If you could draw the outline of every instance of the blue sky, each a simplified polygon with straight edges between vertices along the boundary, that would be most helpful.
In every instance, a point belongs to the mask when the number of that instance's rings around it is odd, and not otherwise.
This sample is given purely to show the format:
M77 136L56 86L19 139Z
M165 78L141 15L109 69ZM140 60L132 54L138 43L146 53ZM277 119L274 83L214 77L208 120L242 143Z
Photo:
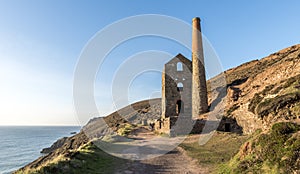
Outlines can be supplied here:
M190 23L193 17L197 16L201 17L202 32L210 42L218 55L225 70L251 60L261 58L286 47L299 43L300 37L299 9L300 1L294 0L285 1L273 0L259 0L245 1L229 0L225 1L209 0L180 1L170 0L161 1L155 0L150 1L140 0L80 1L63 0L41 1L34 0L20 1L13 0L7 1L2 0L0 6L0 125L71 125L78 124L78 120L74 111L72 93L73 74L80 54L83 48L95 34L106 26L118 20L135 15L148 14L158 14L171 16ZM120 47L110 54L111 59L98 74L95 84L95 97L100 113L90 116L105 115L114 110L110 93L104 90L110 86L110 76L113 75L112 69L117 68L124 58L142 50L160 50L175 55L180 52L189 58L191 53L187 49L163 39L147 37L141 39L134 40ZM132 101L159 96L161 82L159 73L146 73L137 77L132 83L129 94Z

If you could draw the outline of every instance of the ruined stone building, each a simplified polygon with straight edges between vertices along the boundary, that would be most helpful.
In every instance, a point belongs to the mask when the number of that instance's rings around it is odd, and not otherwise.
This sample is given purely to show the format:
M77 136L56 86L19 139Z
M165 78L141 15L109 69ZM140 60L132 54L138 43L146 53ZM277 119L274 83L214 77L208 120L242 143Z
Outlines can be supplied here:
M176 56L164 65L162 76L162 114L161 118L155 125L155 129L159 131L159 132L170 133L170 130L174 130L177 134L181 132L186 133L184 128L188 127L192 120L192 117L196 117L201 114L205 113L208 109L208 105L206 81L202 40L200 22L200 18L193 18L192 41L192 61L180 54Z
M174 116L183 115L191 117L192 111L192 65L191 61L179 53L178 55L171 60L165 64L162 76L162 118L166 118L170 116Z

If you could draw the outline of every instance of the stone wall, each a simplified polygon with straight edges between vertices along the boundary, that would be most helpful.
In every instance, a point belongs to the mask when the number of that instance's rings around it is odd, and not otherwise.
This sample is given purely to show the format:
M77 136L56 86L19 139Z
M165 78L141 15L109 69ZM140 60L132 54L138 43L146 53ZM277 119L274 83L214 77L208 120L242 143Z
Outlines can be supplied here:
M191 61L180 54L179 54L167 63L165 65L162 77L162 118L166 118L172 116L177 116L183 113L191 116L192 104L191 87L192 81L191 83L192 77L192 66ZM181 70L178 70L178 64L181 64L182 68ZM179 103L181 104L181 108L179 107ZM178 110L180 108L180 113Z
M155 122L154 129L157 133L161 133L170 134L170 127L171 129L170 122L170 117L166 118L163 118L159 119Z

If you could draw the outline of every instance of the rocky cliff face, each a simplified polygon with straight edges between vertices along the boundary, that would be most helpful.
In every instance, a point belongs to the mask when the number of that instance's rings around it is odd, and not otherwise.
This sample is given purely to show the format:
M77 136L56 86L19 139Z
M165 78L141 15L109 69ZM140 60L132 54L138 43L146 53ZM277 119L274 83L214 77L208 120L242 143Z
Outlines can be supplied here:
M199 117L206 119L209 114L215 114L219 117L224 116L218 130L225 130L225 122L229 123L231 127L231 131L240 132L242 131L245 134L250 134L259 129L267 130L274 123L280 121L290 121L299 122L299 99L297 94L300 89L299 87L300 61L300 45L295 45L268 56L260 60L256 60L245 63L235 68L230 69L208 81L208 96L210 108L210 112ZM226 81L224 84L224 77L225 76Z
M285 49L259 60L255 60L241 65L235 68L225 71L225 74L227 82L226 91L227 89L227 99L225 115L227 117L235 118L238 124L243 128L243 132L247 134L252 133L258 129L268 129L274 123L280 121L292 121L299 122L299 99L298 94L299 90L300 58L300 45L296 45ZM210 80L210 83L218 84L219 77L218 76ZM216 87L215 89L211 89L212 93L218 89Z
M54 143L53 144L51 147L46 148L42 149L41 153L46 154L51 152L61 147L67 142L69 138L68 137L64 137L58 140Z

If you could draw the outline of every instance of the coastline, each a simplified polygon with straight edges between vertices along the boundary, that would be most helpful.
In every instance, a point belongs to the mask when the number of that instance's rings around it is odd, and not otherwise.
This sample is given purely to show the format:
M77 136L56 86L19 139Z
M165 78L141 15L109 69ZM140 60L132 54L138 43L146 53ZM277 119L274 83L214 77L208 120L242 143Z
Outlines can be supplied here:
M65 136L73 136L69 133L76 131L77 133L82 128L78 126L25 126L0 125L0 135L2 139L0 146L0 162L0 173L4 173L6 174L11 173L20 168L25 166L34 160L42 156L40 152L43 148L50 147L56 140Z

